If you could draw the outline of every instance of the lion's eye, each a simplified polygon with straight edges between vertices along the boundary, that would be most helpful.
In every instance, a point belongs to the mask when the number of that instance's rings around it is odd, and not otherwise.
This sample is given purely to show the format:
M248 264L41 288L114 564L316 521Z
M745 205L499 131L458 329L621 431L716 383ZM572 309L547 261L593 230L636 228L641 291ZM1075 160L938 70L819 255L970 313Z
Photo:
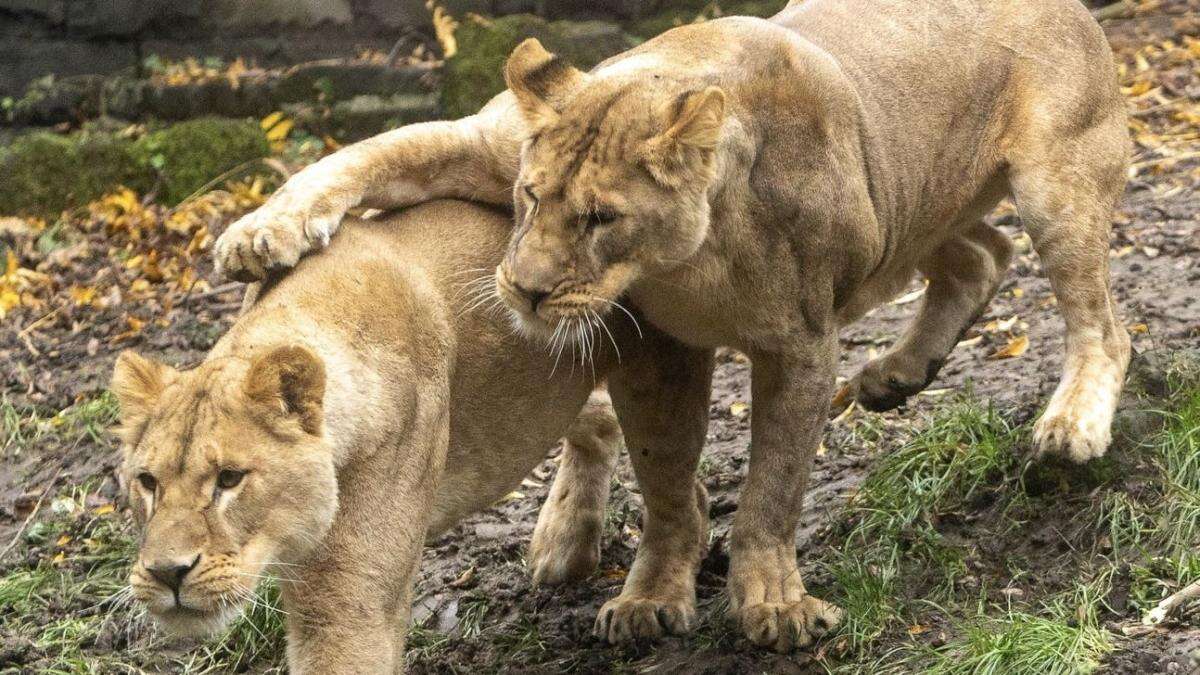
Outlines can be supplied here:
M620 214L609 209L597 209L588 214L586 225L588 229L592 229L608 225L620 218Z
M142 472L137 477L137 479L143 488L147 491L152 493L155 492L157 485L156 479L148 472Z
M222 489L231 489L237 486L243 479L245 472L231 469L225 469L218 474L217 481L217 485Z

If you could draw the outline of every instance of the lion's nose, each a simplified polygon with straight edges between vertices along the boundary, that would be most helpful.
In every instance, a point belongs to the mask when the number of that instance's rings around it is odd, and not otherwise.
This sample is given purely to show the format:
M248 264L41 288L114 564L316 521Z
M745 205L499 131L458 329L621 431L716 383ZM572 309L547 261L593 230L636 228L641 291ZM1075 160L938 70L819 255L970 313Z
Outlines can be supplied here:
M536 313L538 306L550 295L550 291L546 291L533 289L527 289L513 282L513 287L522 297L528 301L531 307L531 311Z
M145 565L147 571L158 581L174 591L178 591L186 575L197 566L201 556L197 554L193 559L165 559L157 560Z

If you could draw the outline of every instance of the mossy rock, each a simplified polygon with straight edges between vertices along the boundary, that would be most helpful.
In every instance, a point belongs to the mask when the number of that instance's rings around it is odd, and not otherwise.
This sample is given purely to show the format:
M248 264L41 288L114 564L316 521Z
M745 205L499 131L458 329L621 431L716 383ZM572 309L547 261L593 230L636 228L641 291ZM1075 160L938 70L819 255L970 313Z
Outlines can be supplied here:
M614 24L598 21L573 22L567 21L548 22L534 15L518 14L496 19L468 17L455 33L459 51L446 62L441 100L443 111L448 117L455 118L474 113L491 98L505 89L503 66L514 47L527 38L536 37L549 50L562 56L581 69L588 70L606 58L625 50L637 42Z
M96 199L120 184L143 191L153 185L153 174L140 165L133 151L132 141L111 134L83 133L65 136L44 132L37 132L18 137L6 148L0 149L0 174L5 177L0 183L0 214L51 215Z
M122 185L143 193L159 186L162 201L173 206L221 174L242 164L268 155L270 146L256 121L205 118L178 124L154 131L136 140L100 130L94 124L87 130L69 135L37 132L19 136L0 151L0 214L53 216L63 210L87 204Z
M678 3L672 3L672 7L656 14L629 23L625 28L630 34L642 39L650 39L672 28L694 22L699 18L703 20L727 16L751 16L766 18L774 15L786 6L788 0L753 0L718 2L707 0L688 0Z
M134 143L134 151L140 165L154 169L160 173L162 180L160 196L164 203L175 205L222 174L243 164L267 156L271 148L258 123L252 120L235 120L219 118L201 118L180 123L149 133Z

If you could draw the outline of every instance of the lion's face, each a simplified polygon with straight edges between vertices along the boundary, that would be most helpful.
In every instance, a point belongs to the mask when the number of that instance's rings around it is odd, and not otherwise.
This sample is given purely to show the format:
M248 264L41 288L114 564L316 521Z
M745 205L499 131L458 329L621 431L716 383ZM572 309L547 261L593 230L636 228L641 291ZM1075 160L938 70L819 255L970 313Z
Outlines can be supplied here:
M332 458L322 439L320 418L324 379L320 360L301 348L281 348L250 363L235 359L216 360L184 373L126 352L116 363L112 387L121 402L124 455L121 477L143 538L129 578L133 594L165 629L176 634L203 636L219 630L248 602L257 584L277 566L282 577L295 576L287 570L317 546L331 524L337 504L337 486Z
M555 336L578 325L588 329L616 308L622 294L640 279L682 265L704 243L709 228L708 190L714 175L715 154L724 120L725 95L715 86L695 91L664 80L643 85L627 77L607 78L583 74L546 53L534 40L519 45L506 66L506 77L533 134L524 145L514 199L517 228L496 275L498 292L513 314L518 327L541 336Z

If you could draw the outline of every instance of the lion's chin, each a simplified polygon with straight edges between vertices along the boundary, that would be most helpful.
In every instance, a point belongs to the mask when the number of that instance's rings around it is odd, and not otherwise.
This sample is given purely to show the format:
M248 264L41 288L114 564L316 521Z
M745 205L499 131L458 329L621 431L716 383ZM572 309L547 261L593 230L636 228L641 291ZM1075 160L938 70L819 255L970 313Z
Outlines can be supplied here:
M536 314L509 308L510 321L515 331L524 338L535 341L549 343L555 334L555 325L549 321Z
M203 640L214 636L222 631L240 613L240 603L236 605L222 605L221 609L213 610L204 610L175 606L164 611L150 611L150 615L158 626L166 633L176 637Z

